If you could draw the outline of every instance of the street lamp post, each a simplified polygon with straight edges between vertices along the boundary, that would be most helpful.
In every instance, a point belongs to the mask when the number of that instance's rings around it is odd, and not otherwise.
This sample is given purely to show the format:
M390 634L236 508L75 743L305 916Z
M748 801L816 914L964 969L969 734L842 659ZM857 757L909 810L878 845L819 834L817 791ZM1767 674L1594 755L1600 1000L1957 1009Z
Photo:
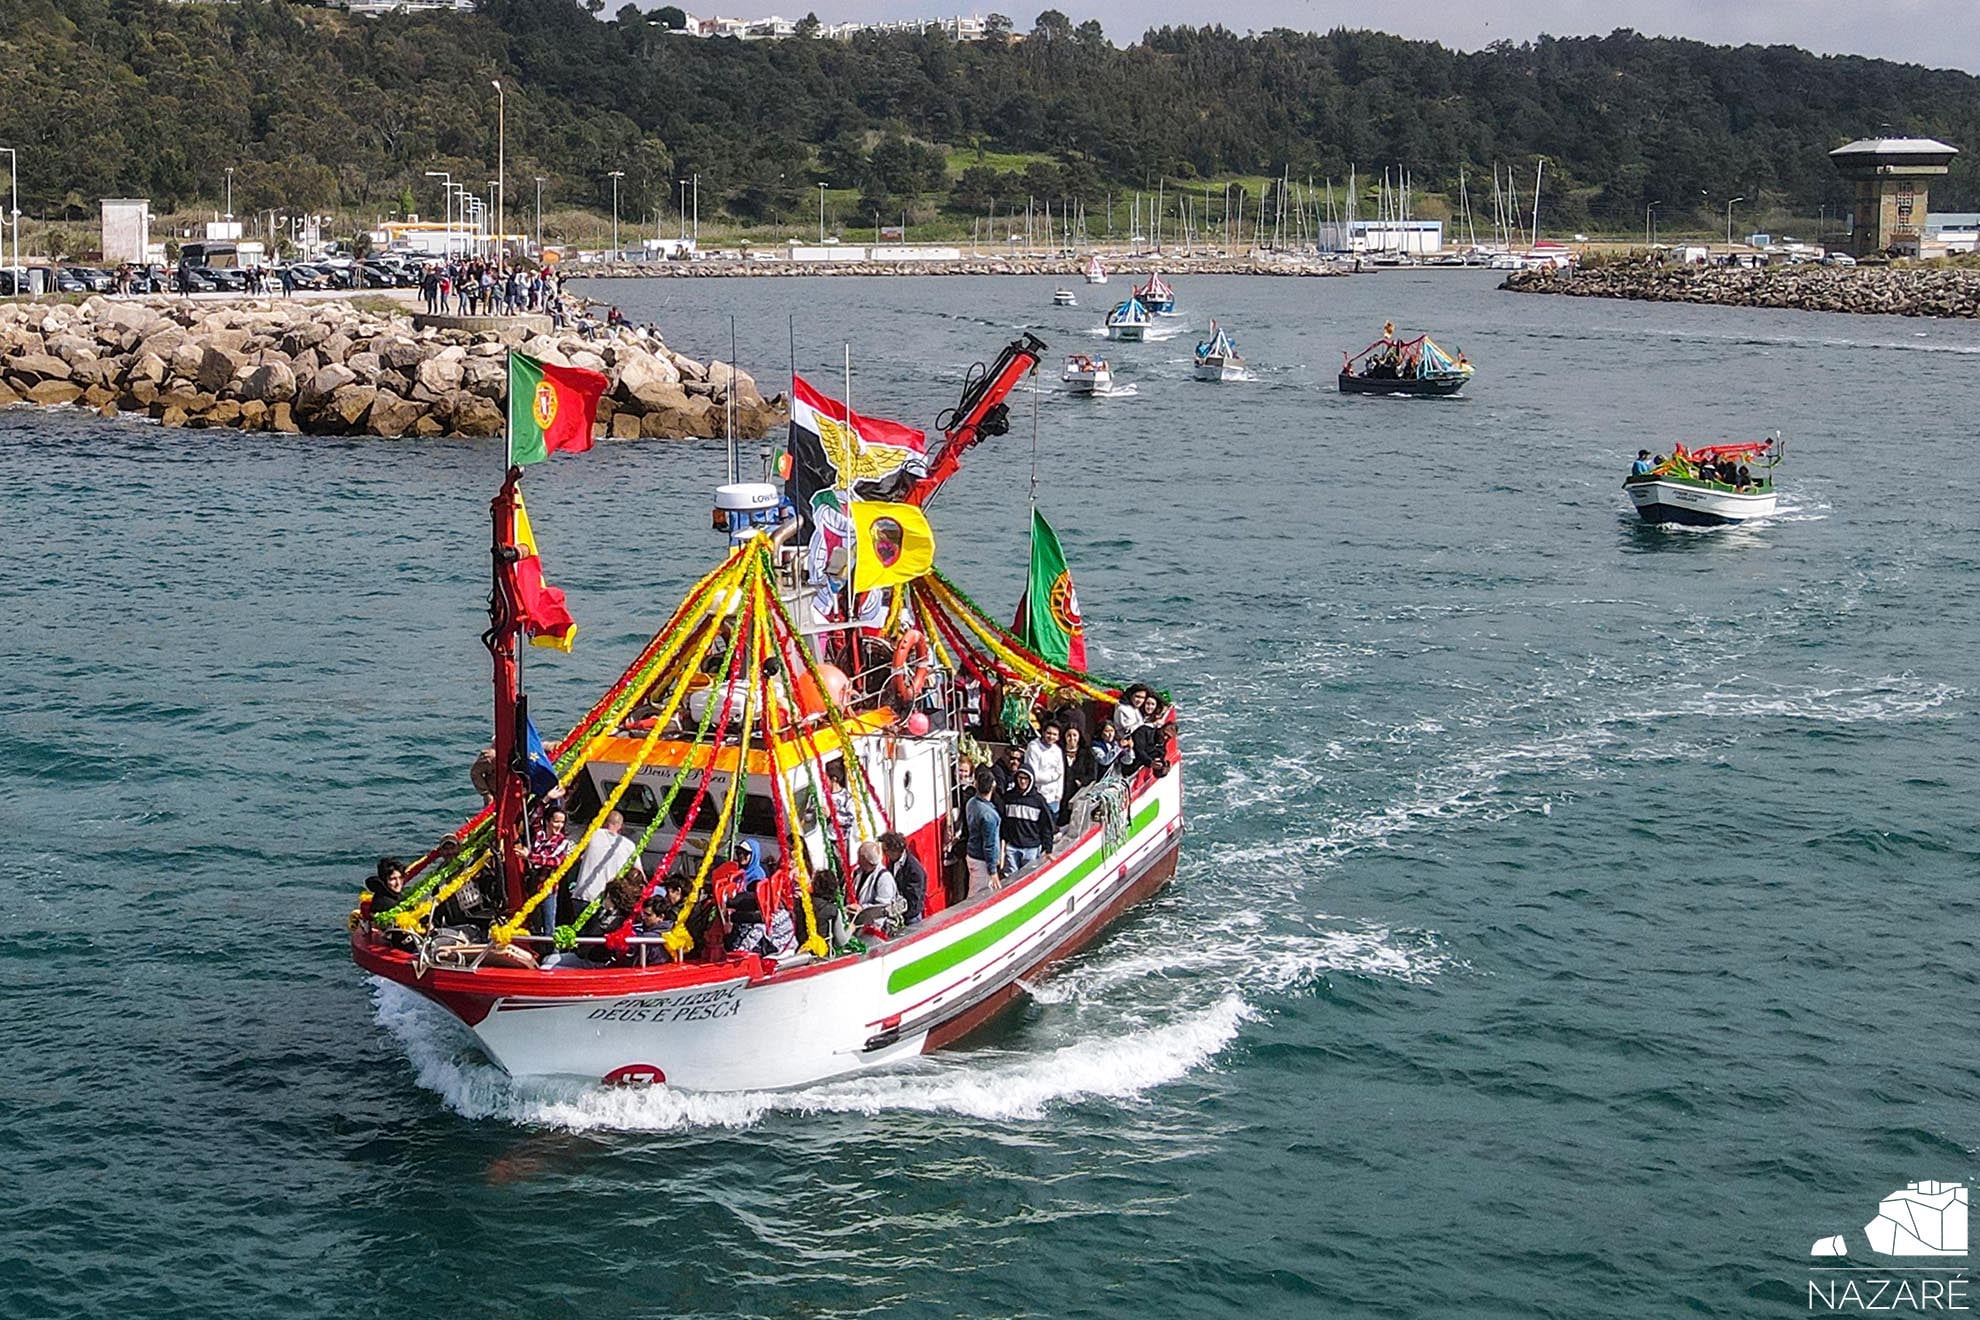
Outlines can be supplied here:
M491 259L499 259L501 239L498 204L499 190L499 182L491 180L488 184L490 190L485 213L489 219L489 250L488 254Z
M17 150L10 147L0 147L10 157L10 196L9 207L12 219L12 236L13 264L9 269L9 286L11 294L18 295L24 291L18 286L25 269L21 257L18 224L20 212L18 204Z
M505 171L505 93L499 80L491 80L491 85L498 95L498 170L495 185L495 224L498 244L505 232L504 215L506 202Z
M688 237L688 179L677 179L677 209L680 239L684 244Z
M429 170L424 172L424 176L443 179L443 221L445 225L445 232L443 238L443 252L445 257L450 259L452 255L453 219L452 200L452 184L450 172Z
M1729 251L1732 245L1732 210L1735 203L1746 199L1743 195L1730 198L1727 203L1727 226L1726 230L1727 236L1726 241Z
M819 242L822 247L825 237L825 194L827 185L821 181L818 185L819 191Z
M231 191L232 178L234 173L234 167L225 167L226 200L225 219L231 223L233 219Z
M535 243L537 255L540 261L542 252L542 189L545 179L539 176L534 178L536 189L535 230Z
M693 237L696 248L698 249L699 234L698 207L698 173L692 175L693 225Z
M620 181L624 176L624 172L616 170L607 175L612 179L613 195L613 242L612 246L614 261L620 253L619 234L619 195Z

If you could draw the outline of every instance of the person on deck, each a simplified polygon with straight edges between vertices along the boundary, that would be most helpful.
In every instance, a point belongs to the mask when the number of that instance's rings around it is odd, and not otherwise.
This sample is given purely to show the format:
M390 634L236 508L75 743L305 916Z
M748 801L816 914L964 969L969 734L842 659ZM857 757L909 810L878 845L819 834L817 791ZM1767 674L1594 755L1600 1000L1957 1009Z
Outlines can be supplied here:
M904 903L903 926L910 927L922 921L928 881L926 870L910 850L905 836L896 830L882 833L880 841L887 866L892 873L896 887Z
M614 809L587 843L583 855L574 869L571 885L572 898L583 906L599 897L613 880L626 871L643 879L643 873L637 864L634 842L622 835L626 819L620 811Z
M1057 818L1062 826L1067 823L1071 801L1080 791L1098 780L1102 773L1102 768L1092 747L1086 744L1078 727L1068 726L1063 733L1063 748L1066 765L1066 774Z
M568 815L561 807L554 807L546 812L530 843L525 859L527 877L532 890L543 882L572 852L575 843L566 835ZM559 905L557 892L553 889L538 910L542 913L542 934L553 935L557 922Z
M859 846L855 874L855 891L861 916L866 927L888 936L898 929L902 902L895 878L886 865L885 852L880 842L869 841ZM875 909L885 910L876 914Z
M498 764L495 747L486 745L478 754L470 769L470 779L476 791L480 793L484 806L493 803L498 782Z
M1023 750L1014 744L1004 750L993 765L995 796L1000 800L1012 790L1015 773L1023 762Z
M1004 866L1004 847L1002 839L1002 818L997 806L997 779L989 767L979 767L975 772L974 793L964 806L965 857L968 874L968 896L973 896L995 886Z
M1052 808L1034 786L1032 771L1021 766L1015 774L1013 788L1003 801L1001 815L1001 832L1004 843L1004 875L1016 875L1049 852L1056 822Z
M744 888L751 888L768 877L762 861L760 845L752 840L744 839L737 846L733 858L741 869L739 883Z
M397 857L388 857L379 858L373 875L367 879L366 888L371 898L369 913L381 914L399 903L404 895L404 865Z
M1061 742L1062 731L1058 723L1046 722L1040 728L1037 736L1025 750L1023 764L1032 774L1034 787L1045 800L1056 816L1063 798L1066 769L1066 758Z
M1648 475L1652 473L1653 469L1649 451L1640 449L1632 467L1632 475Z
M1088 750L1093 757L1101 774L1117 773L1125 777L1131 775L1134 762L1134 753L1130 736L1122 736L1113 722L1109 720L1100 724L1095 741Z
M828 766L827 775L830 786L828 792L832 822L837 830L843 832L848 840L856 838L856 816L854 800L847 783L847 777L843 761L835 761Z

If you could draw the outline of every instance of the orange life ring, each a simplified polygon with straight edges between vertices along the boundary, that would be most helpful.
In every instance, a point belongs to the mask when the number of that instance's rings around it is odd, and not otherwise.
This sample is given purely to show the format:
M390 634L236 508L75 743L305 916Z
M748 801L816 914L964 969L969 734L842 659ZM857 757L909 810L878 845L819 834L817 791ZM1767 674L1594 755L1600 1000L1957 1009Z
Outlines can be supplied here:
M890 683L891 690L905 703L913 704L927 688L932 678L933 658L928 640L920 630L908 627L901 635L893 650Z

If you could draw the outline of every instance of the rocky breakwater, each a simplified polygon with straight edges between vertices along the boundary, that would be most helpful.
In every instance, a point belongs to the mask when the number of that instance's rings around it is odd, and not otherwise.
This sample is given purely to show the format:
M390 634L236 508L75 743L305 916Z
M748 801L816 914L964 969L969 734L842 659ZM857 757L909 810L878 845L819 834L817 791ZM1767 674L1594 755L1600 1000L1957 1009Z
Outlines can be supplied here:
M1528 270L1511 273L1500 287L1517 292L1839 312L1930 317L1980 317L1980 270L1944 267L1827 267L1813 263L1752 269L1704 266L1618 265L1562 271Z
M99 297L75 304L0 304L0 403L88 407L105 416L138 413L164 425L384 437L498 436L506 430L507 352L513 347L552 363L590 368L606 374L612 385L600 407L597 434L621 438L711 438L725 434L728 403L735 400L738 434L756 438L784 419L784 400L765 398L747 373L719 361L702 363L671 351L654 333L629 327L587 336L414 328L409 317L368 310L343 301L193 303L181 300L118 300Z

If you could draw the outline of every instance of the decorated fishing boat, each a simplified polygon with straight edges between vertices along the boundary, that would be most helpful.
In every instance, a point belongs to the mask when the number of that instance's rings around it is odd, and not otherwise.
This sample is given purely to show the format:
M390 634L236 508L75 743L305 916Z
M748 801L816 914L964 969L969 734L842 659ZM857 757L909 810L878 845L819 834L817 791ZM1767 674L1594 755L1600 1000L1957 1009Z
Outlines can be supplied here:
M1175 315L1175 298L1173 289L1162 278L1159 271L1152 271L1147 282L1135 288L1134 295L1152 314L1166 316Z
M1210 338L1197 344L1195 352L1195 373L1198 379L1214 381L1233 381L1246 379L1247 375L1244 359L1239 355L1234 341L1225 329L1213 318L1210 327Z
M1473 367L1461 351L1454 356L1444 351L1426 334L1407 339L1398 338L1393 322L1385 324L1382 337L1357 354L1343 353L1344 362L1338 377L1338 387L1341 393L1438 396L1456 395L1473 376Z
M1077 305L1077 299L1072 289L1062 288L1055 289L1053 296L1053 305L1061 307L1072 307Z
M1061 378L1070 394L1085 395L1110 392L1114 386L1111 371L1106 359L1083 353L1075 353L1068 356Z
M1773 471L1784 457L1784 444L1779 434L1767 440L1710 445L1691 450L1679 443L1668 458L1660 455L1654 460L1640 454L1633 471L1625 478L1624 489L1642 519L1648 522L1703 526L1737 524L1774 515L1778 503Z
M1044 345L1027 334L972 376L932 442L921 430L860 415L796 377L783 484L732 480L717 492L715 521L729 548L564 738L539 739L517 665L522 640L568 647L576 628L561 592L547 586L519 484L524 465L558 450L587 448L602 375L511 360L511 467L492 504L493 587L485 644L493 657L494 747L476 766L491 804L408 867L385 860L349 922L352 957L363 971L424 996L459 1018L493 1062L512 1075L717 1091L787 1088L887 1067L962 1039L1017 1001L1029 980L1084 945L1173 874L1182 837L1181 760L1173 707L1139 683L1126 690L1088 674L1079 604L1056 536L1033 508L1032 571L1015 627L1006 627L937 569L927 506L974 444L1009 431L1007 395L1038 366ZM1057 814L1035 793L1033 728L1104 720L1128 732L1125 752L1095 776L1071 775ZM1003 797L1004 855L971 860L949 846L967 810L961 785L1012 748L1025 754ZM964 825L972 856L984 833Z
M1122 342L1144 342L1152 318L1148 309L1137 297L1131 296L1110 310L1105 320L1106 335L1111 340Z
M1091 256L1085 272L1085 282L1090 285L1105 285L1108 281L1108 276L1099 256L1096 252Z

